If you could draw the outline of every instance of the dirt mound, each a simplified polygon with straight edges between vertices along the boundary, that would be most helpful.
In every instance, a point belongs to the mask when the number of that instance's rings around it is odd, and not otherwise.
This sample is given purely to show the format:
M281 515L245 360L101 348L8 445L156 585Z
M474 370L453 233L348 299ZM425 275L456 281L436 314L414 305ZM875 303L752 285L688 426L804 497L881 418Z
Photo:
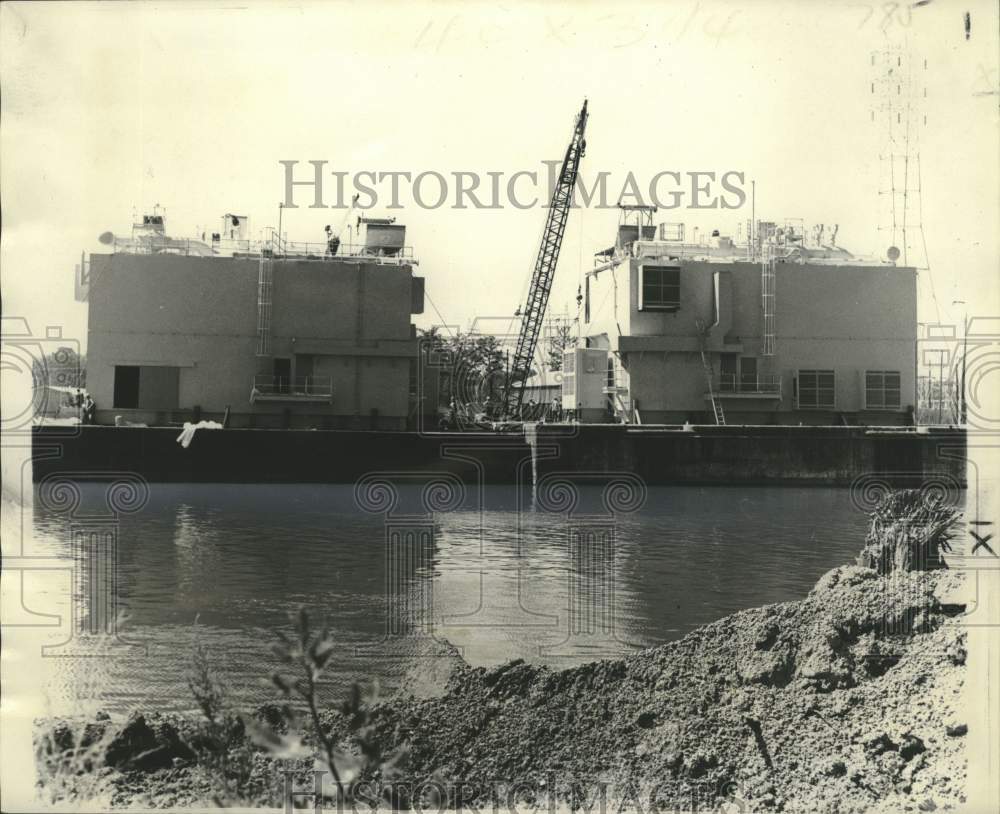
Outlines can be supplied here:
M956 716L964 661L963 632L950 618L960 608L940 603L938 589L954 587L953 572L901 572L885 578L868 568L848 566L827 573L805 600L738 612L674 642L616 661L598 662L559 672L514 661L493 670L465 668L455 672L441 698L386 705L378 710L380 730L387 743L410 742L409 782L415 785L433 778L447 782L451 803L485 803L515 785L517 797L538 804L548 797L593 799L605 781L608 797L647 807L710 805L726 799L749 801L754 809L862 811L881 800L897 800L900 808L932 798L938 807L958 802L964 779L963 735L967 723Z
M962 803L966 767L964 737L971 723L960 715L965 655L964 634L956 617L963 607L947 597L956 595L959 575L950 571L898 571L884 577L868 567L846 566L825 574L805 599L739 612L699 629L680 640L618 660L597 662L561 671L514 661L493 669L473 668L450 657L440 693L389 700L373 709L374 736L385 753L405 744L410 754L401 782L410 800L431 788L442 805L483 808L593 806L603 797L617 810L706 810L729 800L736 810L836 812L946 808ZM185 750L197 736L196 724L137 716L112 735L104 761L114 803L153 806L204 801L213 793ZM281 767L258 753L253 768L266 805L281 805ZM301 767L304 786L311 782L311 765ZM335 731L342 722L332 713L327 724ZM246 744L230 744L233 755Z

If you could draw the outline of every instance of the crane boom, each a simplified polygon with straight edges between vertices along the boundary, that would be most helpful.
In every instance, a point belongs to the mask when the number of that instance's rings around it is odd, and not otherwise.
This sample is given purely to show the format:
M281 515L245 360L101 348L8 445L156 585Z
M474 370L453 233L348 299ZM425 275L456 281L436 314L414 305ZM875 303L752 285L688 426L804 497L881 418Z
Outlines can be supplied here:
M514 417L522 404L525 382L529 376L566 226L579 167L586 146L584 135L588 116L586 99L576 119L573 134L562 164L558 180L554 188L540 247L536 260L515 353L506 380L503 400L505 417Z

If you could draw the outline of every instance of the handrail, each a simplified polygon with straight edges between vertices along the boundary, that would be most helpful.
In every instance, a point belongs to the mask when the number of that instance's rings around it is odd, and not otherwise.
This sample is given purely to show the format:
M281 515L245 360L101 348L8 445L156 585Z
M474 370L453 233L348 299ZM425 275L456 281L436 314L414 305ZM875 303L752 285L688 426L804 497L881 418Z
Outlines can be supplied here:
M720 374L713 377L713 385L718 394L781 394L781 377L773 375L757 375L753 376L734 374Z
M111 245L113 253L138 254L171 254L189 256L218 257L233 256L238 254L269 255L291 260L311 260L328 261L346 259L369 261L380 264L417 265L412 246L403 246L388 254L385 249L359 244L340 244L336 255L330 255L328 244L287 241L272 232L261 241L224 239L209 241L161 236L147 236L135 238L114 238Z
M285 377L269 375L254 375L252 387L254 392L258 395L264 396L279 395L301 396L332 397L332 377L317 377L313 376L295 377Z

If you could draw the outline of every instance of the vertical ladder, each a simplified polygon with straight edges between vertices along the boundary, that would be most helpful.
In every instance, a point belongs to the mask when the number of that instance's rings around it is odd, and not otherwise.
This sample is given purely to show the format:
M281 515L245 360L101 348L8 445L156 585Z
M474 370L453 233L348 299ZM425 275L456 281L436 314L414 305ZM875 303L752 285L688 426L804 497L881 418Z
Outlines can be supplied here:
M256 353L257 357L268 357L271 353L271 327L272 305L273 269L273 258L267 252L262 251L259 264L257 308L257 346Z
M775 346L775 260L773 246L765 240L761 247L761 281L763 324L763 331L762 355L766 357L774 356Z
M703 337L700 352L702 365L705 375L708 392L716 425L725 425L726 422L722 402L715 395L713 385L713 371L706 352L704 335Z

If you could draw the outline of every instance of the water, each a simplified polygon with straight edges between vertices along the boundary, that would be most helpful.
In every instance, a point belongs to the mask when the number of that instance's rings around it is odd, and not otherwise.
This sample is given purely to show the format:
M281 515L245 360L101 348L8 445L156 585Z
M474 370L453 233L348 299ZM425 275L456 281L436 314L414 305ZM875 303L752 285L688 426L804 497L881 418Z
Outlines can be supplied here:
M472 664L489 666L515 657L562 667L676 639L695 627L742 608L801 598L826 570L853 560L862 545L866 520L842 489L664 487L651 489L640 510L609 517L598 488L585 489L573 515L532 509L530 492L497 488L481 497L472 490L454 510L425 514L416 489L404 489L391 515L359 509L352 486L154 485L145 508L118 521L118 596L129 617L120 636L145 647L144 654L114 646L113 636L98 637L104 658L58 657L42 659L41 681L54 713L70 712L82 703L112 711L193 708L186 682L195 637L205 645L238 706L249 706L275 698L267 680L274 665L270 650L276 629L290 630L289 615L303 604L324 615L340 648L332 662L325 691L337 696L351 680L379 678L384 690L418 691L438 680L435 639L455 645ZM106 512L103 484L81 484L83 501L72 518L36 499L33 511L37 554L72 557L71 537L88 513ZM32 610L70 616L70 578L65 574L34 594ZM69 622L51 634L52 644L68 637ZM91 645L78 639L67 650ZM387 548L398 533L405 542Z

